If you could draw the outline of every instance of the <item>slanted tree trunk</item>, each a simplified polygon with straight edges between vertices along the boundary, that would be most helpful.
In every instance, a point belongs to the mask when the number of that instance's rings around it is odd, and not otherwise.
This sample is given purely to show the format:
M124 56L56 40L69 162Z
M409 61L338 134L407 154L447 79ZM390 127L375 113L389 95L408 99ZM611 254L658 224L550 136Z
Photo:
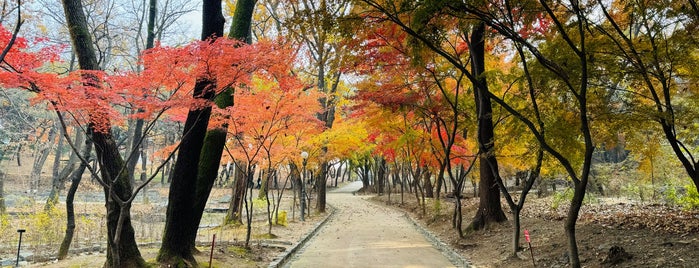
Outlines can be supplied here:
M436 177L436 183L435 192L436 198L438 201L441 197L441 190L443 183L444 185L445 170L447 166L446 164L440 162L440 166L439 171ZM444 161L449 161L448 159Z
M32 167L30 178L30 189L32 193L37 193L39 190L39 185L41 181L41 175L43 167L51 151L51 147L53 144L56 134L56 128L52 127L49 131L48 136L46 142L41 143L37 144L37 148L34 154L35 156Z
M61 174L61 157L63 157L63 135L58 135L58 142L56 146L56 149L53 154L53 163L51 166L51 192L46 200L46 204L43 210L49 212L58 201L58 188L63 186L58 176L62 175ZM56 122L56 126L55 128L59 131L63 131L60 125L60 123ZM52 197L55 198L52 201Z
M67 257L74 234L74 231L76 226L74 208L74 198L76 193L85 169L87 168L88 162L81 162L78 168L71 172L69 179L71 183L66 196L66 214L67 222L65 235L59 248L57 257L60 261ZM75 144L84 144L81 153L87 161L90 157L90 153L92 149L92 141L88 139L83 142L76 142ZM76 155L75 151L73 154Z
M52 188L44 208L47 211L58 203L60 192L63 187L65 182L68 180L70 175L75 171L78 166L79 160L77 153L71 152L68 162L58 174L59 175L54 175L52 182ZM73 144L85 144L85 137L83 133L76 133L76 140ZM63 141L64 137L60 136L60 140Z
M18 167L21 167L21 151L23 147L23 144L20 143L17 147L16 151L15 152L16 162Z

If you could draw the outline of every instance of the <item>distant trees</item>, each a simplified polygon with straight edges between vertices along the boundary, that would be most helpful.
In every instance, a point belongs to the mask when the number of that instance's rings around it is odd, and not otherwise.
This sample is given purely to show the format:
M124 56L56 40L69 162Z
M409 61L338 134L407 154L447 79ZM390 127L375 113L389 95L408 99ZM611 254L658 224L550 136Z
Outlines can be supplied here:
M694 64L694 59L680 56L694 53L696 49L683 33L694 26L695 10L668 2L649 5L638 3L601 3L589 6L577 2L551 3L544 1L504 2L499 5L481 6L477 2L451 3L436 1L397 5L392 1L360 1L366 4L360 16L375 23L392 22L412 38L415 49L402 51L404 55L421 55L414 52L425 48L445 59L457 70L466 74L473 85L479 122L480 164L481 194L490 189L494 198L499 190L505 191L510 207L516 211L522 207L511 200L499 176L496 162L487 159L496 152L491 135L481 131L492 131L490 111L481 109L490 107L489 102L493 101L505 111L521 121L534 136L543 150L559 163L573 183L575 190L565 227L568 236L571 262L576 268L579 264L575 235L575 222L587 188L595 147L617 134L606 132L613 125L608 122L627 117L630 112L658 122L668 142L692 179L695 171L693 139L681 133L694 133L694 126L682 118L694 118L685 94L693 91L694 76L681 67L686 63ZM525 71L498 70L515 76L511 77L485 72L481 43L487 38L505 38L498 48L517 52L515 59ZM488 90L491 78L499 80L515 79L503 90ZM468 33L466 25L471 25L470 39L463 39L463 45L449 41ZM499 205L499 198L488 199L481 195L481 206ZM458 53L465 49L469 50L469 66L463 62ZM593 9L601 11L606 19L601 21L592 17ZM600 47L616 47L611 55L599 52ZM416 56L415 65L434 66ZM397 35L382 35L377 41L391 40ZM450 21L462 20L460 25L451 27ZM534 178L530 176L526 186L530 188ZM371 47L375 40L365 42L365 47ZM644 85L637 90L631 85ZM482 211L498 211L494 207ZM495 34L487 35L485 28ZM383 31L391 28L381 25ZM522 99L529 103L522 106Z

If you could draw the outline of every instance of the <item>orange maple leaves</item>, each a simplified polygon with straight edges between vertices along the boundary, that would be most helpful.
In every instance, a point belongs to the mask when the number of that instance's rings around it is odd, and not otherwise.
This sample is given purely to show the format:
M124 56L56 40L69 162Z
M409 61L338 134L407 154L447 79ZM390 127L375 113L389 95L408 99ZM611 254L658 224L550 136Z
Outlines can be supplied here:
M210 100L193 98L192 89L197 79L210 79L216 81L215 86L206 90L219 93L228 87L249 91L253 78L274 81L278 90L285 91L302 87L302 83L290 74L294 56L291 48L276 42L265 42L249 45L223 38L212 41L196 41L180 47L171 47L161 46L145 51L141 56L142 72L73 71L62 75L51 70L62 64L59 60L59 53L65 48L47 45L45 38L30 42L23 38L18 37L0 66L0 86L27 89L38 93L34 101L49 101L57 110L70 112L79 123L92 124L99 130L105 130L113 123L119 123L128 118L154 119L163 113L167 114L173 119L183 118L180 113L186 113L187 109L196 109L213 105ZM13 34L0 26L0 46L6 47ZM123 111L139 111L135 113L127 113Z

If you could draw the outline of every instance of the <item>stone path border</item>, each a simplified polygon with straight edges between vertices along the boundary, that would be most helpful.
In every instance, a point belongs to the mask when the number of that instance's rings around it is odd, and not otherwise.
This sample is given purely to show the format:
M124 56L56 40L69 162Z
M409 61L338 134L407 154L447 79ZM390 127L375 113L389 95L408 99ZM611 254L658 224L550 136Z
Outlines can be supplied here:
M469 261L465 259L462 255L458 254L452 247L442 241L435 235L431 232L425 228L424 228L416 221L411 217L410 217L408 213L404 212L404 217L408 219L415 227L418 231L424 235L430 243L434 245L436 249L449 259L452 263L458 267L472 267Z

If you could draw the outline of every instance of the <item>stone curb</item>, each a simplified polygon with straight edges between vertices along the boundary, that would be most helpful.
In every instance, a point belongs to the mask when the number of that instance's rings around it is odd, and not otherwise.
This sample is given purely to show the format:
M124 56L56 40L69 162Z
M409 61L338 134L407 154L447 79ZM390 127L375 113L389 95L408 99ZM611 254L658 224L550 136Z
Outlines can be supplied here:
M278 268L283 267L296 252L305 245L305 243L313 237L318 231L336 212L336 208L330 205L326 205L332 209L325 218L316 224L313 229L303 236L302 239L295 244L291 247L287 249L276 257L274 261L269 264L268 268Z
M448 245L442 241L435 235L431 232L425 228L424 228L416 221L411 217L410 217L408 213L404 212L404 217L408 219L416 228L416 229L426 237L430 243L434 245L446 258L458 267L473 267L469 261L455 251Z

